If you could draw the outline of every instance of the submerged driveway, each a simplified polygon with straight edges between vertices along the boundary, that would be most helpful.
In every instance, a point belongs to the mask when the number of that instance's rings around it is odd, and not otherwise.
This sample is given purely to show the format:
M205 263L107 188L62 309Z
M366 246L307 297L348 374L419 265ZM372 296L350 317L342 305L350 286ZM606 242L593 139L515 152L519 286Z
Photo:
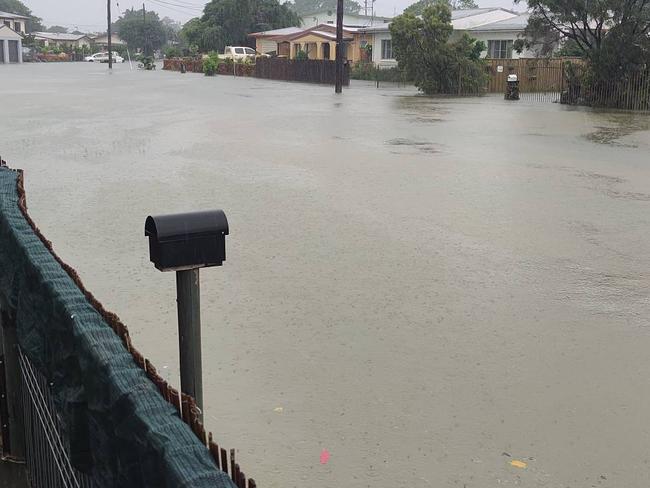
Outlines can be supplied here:
M650 119L646 115L570 109L555 104L509 103L498 97L447 99L422 98L409 88L380 88L358 81L338 97L331 87L178 73L130 71L127 63L108 76L105 65L79 64L0 66L0 154L11 166L25 168L29 211L62 258L78 269L88 288L129 326L135 343L166 377L178 382L174 275L158 273L149 262L143 228L146 215L209 208L225 208L231 225L225 266L202 272L204 373L207 426L224 446L238 446L241 467L264 487L479 487L497 486L592 487L637 487L649 485L650 419L650 256L646 242L650 225ZM323 449L332 455L326 465L318 461Z

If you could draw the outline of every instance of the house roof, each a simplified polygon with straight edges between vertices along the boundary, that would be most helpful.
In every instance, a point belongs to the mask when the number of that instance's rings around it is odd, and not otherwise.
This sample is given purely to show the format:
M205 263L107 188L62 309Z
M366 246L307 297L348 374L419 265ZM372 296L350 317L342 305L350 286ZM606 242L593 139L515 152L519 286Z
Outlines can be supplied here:
M452 20L457 20L463 18L469 17L486 13L499 10L506 10L498 7L490 7L488 8L462 9L452 10L451 14Z
M249 34L249 37L271 37L289 35L304 31L304 29L297 27L288 27L286 28L276 29L267 31L263 31Z
M32 34L35 38L46 39L56 41L77 41L83 38L88 38L88 36L84 34L73 34L63 33L41 32L33 32Z
M468 29L470 31L523 31L527 26L530 15L529 13L523 13L511 18L478 26Z
M379 20L392 20L392 17L387 17L374 15L366 15L360 14L346 13L343 15L350 17L356 17L361 19L365 19L372 20L372 19ZM337 11L327 10L320 10L322 11L311 12L301 15L300 14L300 18L312 17L313 16L325 14L326 15L335 15Z
M1 25L0 26L0 39L6 39L15 40L22 39L22 36L11 28L3 24Z
M0 18L19 19L24 19L28 21L29 17L24 16L7 12L1 11L0 12Z

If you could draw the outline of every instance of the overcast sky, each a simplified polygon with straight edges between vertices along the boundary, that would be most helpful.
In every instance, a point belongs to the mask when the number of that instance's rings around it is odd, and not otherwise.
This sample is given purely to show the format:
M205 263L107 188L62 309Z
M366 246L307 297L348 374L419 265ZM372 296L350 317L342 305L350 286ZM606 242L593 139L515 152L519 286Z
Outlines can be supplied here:
M37 16L42 17L46 25L61 25L73 29L77 28L82 31L98 31L105 30L106 22L106 0L22 0ZM205 1L201 0L145 0L146 10L154 10L159 13L161 17L168 16L183 22L200 14ZM375 6L377 15L391 16L395 13L399 14L407 6L416 0L376 0ZM117 18L119 12L132 7L141 8L142 0L111 0L114 10L113 19ZM486 7L497 6L521 10L522 6L513 7L513 0L476 0L480 7Z

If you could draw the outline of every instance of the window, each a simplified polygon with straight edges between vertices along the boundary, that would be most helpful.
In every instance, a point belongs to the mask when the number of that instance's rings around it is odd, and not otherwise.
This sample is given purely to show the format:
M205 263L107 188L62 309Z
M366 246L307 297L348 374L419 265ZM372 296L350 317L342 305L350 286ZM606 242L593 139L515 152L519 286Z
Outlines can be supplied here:
M513 40L488 40L488 58L512 58Z
M244 54L244 49L242 48L235 48L235 53L238 54Z
M11 22L9 20L5 20L4 22L4 26L5 24L6 26L11 28Z
M14 24L15 28L14 30L19 33L22 31L22 26L20 22L15 22Z
M245 50L246 54L253 55L257 54L256 53L256 51L254 49L250 48L245 48Z
M386 39L381 41L381 59L393 59L392 43L391 39L386 40Z

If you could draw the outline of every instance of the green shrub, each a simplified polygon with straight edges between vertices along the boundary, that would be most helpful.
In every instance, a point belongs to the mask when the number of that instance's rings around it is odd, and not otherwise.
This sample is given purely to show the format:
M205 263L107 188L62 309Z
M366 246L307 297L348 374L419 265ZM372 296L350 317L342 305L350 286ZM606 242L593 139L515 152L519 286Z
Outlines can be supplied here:
M213 58L209 57L203 60L203 71L206 76L213 76L217 73L218 63Z
M165 49L165 53L164 53L166 58L173 58L180 57L181 55L181 51L178 47L174 46L169 46Z
M299 61L307 60L308 58L308 54L307 52L303 50L300 50L296 53L295 60L301 60Z
M400 82L402 83L410 81L405 72L396 67L388 68L378 68L371 62L360 62L352 66L350 75L351 79L387 82Z

